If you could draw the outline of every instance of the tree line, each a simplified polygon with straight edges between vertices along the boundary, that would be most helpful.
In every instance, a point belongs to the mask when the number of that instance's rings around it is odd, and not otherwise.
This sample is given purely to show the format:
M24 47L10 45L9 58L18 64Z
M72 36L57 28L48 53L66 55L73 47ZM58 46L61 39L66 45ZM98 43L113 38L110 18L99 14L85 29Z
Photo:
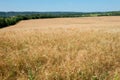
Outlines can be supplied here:
M20 13L18 12L13 14L16 14L14 15L13 15L11 14L13 13L9 13L8 15L7 14L8 13L2 12L0 12L0 14L1 18L0 16L0 28L3 28L8 26L13 25L22 20L37 19L52 18L56 18L71 17L86 17L101 16L120 16L120 11L115 11L117 12L99 12L87 13L73 12L59 12L45 13L40 13L36 12L35 15L33 11L33 13L31 12L32 13L27 12L25 13L23 12L20 16ZM5 14L8 16L3 16L2 17L1 14L4 15ZM18 13L19 13L19 15L17 15ZM13 16L9 16L10 15L11 15Z
M59 16L49 15L43 15L35 14L33 15L21 15L9 17L0 17L0 28L3 28L8 26L13 25L22 20L36 19L40 19L49 18L55 18Z

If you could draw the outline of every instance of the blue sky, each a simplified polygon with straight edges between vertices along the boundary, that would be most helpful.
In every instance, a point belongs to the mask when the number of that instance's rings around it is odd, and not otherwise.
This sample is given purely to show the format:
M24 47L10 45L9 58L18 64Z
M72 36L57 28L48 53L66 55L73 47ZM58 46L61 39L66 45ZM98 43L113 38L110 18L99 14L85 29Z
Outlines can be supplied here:
M39 11L41 12L50 11L54 12L52 11L67 11L82 12L88 12L103 11L116 11L120 10L120 0L0 0L0 11Z

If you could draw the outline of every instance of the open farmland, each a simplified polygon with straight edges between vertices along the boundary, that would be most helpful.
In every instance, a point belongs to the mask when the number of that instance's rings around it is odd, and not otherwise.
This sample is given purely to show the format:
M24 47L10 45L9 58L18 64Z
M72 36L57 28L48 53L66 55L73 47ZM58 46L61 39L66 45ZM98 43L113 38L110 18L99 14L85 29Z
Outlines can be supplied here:
M112 17L94 17L72 18L64 18L44 19L28 20L22 21L15 25L6 28L0 29L0 80L120 80L120 17L110 16Z

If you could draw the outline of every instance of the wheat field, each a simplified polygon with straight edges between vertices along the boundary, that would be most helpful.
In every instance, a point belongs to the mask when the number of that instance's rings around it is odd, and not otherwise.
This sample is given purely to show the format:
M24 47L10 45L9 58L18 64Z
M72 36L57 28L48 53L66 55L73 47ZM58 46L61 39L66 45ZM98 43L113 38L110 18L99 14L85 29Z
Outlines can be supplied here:
M116 16L113 16L109 17L94 17L72 18L64 18L44 19L30 20L22 21L15 25L6 28L0 29L0 80L120 80L120 17Z

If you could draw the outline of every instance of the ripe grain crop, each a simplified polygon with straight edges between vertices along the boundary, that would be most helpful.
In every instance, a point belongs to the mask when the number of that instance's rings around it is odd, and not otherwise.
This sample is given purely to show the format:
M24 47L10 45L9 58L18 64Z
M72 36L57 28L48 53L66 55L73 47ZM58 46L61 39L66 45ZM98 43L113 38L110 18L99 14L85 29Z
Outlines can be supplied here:
M0 80L120 80L120 17L110 16L112 17L95 17L73 18L64 18L46 19L30 20L22 21L15 25L2 29L0 29Z

